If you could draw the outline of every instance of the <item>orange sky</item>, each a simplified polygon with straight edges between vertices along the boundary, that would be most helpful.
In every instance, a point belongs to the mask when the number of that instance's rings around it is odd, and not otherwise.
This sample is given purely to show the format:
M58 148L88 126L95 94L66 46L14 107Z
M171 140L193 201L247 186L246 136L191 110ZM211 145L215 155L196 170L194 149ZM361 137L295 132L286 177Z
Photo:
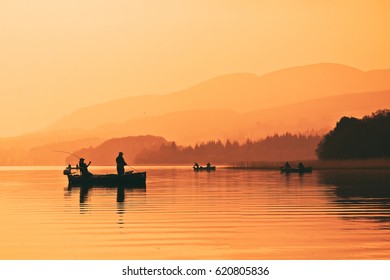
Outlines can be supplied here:
M179 0L113 0L56 0L1 0L0 5L0 78L1 110L0 136L13 135L42 127L77 108L125 96L154 93L161 94L179 90L218 75L236 72L251 72L259 75L286 67L322 62L332 62L344 64L364 70L390 68L390 0L334 0L322 1L300 0L210 0L183 1Z

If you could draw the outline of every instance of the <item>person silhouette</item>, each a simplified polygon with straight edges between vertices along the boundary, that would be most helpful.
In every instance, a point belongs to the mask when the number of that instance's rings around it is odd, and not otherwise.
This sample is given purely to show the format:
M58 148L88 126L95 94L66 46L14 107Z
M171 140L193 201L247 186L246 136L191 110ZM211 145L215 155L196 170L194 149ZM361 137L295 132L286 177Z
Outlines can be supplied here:
M121 176L125 174L125 171L124 166L128 165L127 164L124 159L123 156L123 152L119 152L119 153L116 159L117 168L117 172L119 176Z
M87 164L86 165L85 160L84 158L80 158L79 163L79 167L81 175L82 176L92 176L93 174L88 171L88 167L90 166L91 162L91 161Z

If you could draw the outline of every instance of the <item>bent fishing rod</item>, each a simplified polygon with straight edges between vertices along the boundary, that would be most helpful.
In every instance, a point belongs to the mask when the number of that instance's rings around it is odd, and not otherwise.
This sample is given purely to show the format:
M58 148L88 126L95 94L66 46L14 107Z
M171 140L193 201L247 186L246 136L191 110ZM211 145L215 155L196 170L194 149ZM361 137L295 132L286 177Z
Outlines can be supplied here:
M80 157L72 153L65 151L52 151L55 152L59 152L64 153L77 157L79 160L80 158ZM133 169L134 171L139 172L141 171L139 171L133 167L129 165L126 165L129 167Z
M80 158L80 157L72 153L64 151L52 151L55 152L59 152L64 153L77 157L79 160Z

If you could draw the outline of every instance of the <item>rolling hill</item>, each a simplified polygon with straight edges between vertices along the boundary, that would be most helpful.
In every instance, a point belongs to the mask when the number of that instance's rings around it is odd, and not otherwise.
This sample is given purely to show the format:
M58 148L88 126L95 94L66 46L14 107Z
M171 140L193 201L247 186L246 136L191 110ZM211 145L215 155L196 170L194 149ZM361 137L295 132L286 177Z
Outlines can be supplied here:
M81 109L53 123L47 130L60 129L89 129L105 123L121 123L128 120L146 117L153 117L171 113L193 110L232 110L239 113L243 113L305 101L311 99L350 93L356 93L378 91L390 89L390 70L380 70L364 72L357 69L337 64L330 64L324 63L285 69L260 76L252 74L234 74L217 77L204 82L182 91L164 95L135 96L117 100Z
M181 144L194 144L201 141L207 141L211 139L233 139L241 141L248 139L259 139L277 133L289 132L293 133L324 134L330 130L342 116L350 116L361 117L381 109L390 108L390 90L378 92L347 94L321 98L298 103L245 113L239 113L229 110L195 110L171 113L156 117L148 117L136 119L118 124L108 124L100 126L93 130L93 134L98 136L109 135L116 137L127 135L142 135L146 134L161 135L167 139L176 141ZM91 136L92 134L84 134L83 137Z
M0 156L3 164L53 164L60 161L60 155L53 155L52 150L61 150L74 151L99 145L105 141L114 138L143 135L156 135L164 137L168 141L175 141L181 146L216 139L227 139L243 141L249 138L254 140L278 133L292 132L290 133L325 134L343 116L361 117L381 109L390 108L390 70L379 70L364 72L354 68L336 64L317 64L286 69L260 76L249 74L234 74L217 77L182 91L165 95L135 96L85 108L62 118L43 130L17 137L0 138Z

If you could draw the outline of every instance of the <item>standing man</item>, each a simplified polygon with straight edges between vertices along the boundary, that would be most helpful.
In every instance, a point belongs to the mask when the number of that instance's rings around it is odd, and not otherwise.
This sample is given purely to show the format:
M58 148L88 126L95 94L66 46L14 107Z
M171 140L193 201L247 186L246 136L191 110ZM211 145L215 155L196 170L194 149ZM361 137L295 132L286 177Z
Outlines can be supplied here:
M121 152L119 152L117 159L116 157L117 168L117 172L119 176L125 175L124 174L125 172L124 168L127 164L124 159L123 157L123 153Z

